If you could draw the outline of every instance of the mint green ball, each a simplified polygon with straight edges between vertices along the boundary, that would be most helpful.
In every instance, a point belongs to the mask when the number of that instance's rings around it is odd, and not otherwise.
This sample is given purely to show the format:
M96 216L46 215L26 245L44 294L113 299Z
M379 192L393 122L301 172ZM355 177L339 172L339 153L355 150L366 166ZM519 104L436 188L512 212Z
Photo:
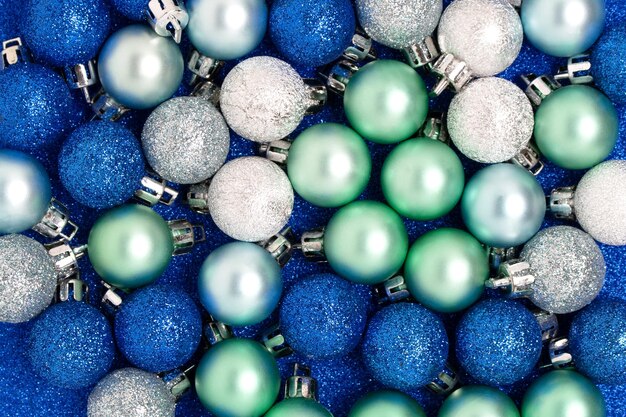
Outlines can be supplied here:
M521 417L515 404L506 394L495 388L485 386L471 385L456 390L444 401L437 417Z
M398 391L384 390L369 393L357 401L349 413L349 417L426 417L424 410L414 399Z
M278 403L267 412L264 417L333 417L333 415L323 406L318 402L312 399L298 397L296 398L288 398Z
M451 211L459 201L463 192L465 179L464 171L460 159L450 147L438 141L426 138L409 139L399 144L388 156L383 164L381 176L382 189L387 201L399 214L414 220L432 220L445 215Z
M364 66L352 76L346 88L344 96L344 105L345 113L352 127L365 138L371 141L382 144L390 144L399 142L408 138L416 132L424 123L428 110L428 94L425 84L419 74L408 65L398 61L390 60L378 60Z

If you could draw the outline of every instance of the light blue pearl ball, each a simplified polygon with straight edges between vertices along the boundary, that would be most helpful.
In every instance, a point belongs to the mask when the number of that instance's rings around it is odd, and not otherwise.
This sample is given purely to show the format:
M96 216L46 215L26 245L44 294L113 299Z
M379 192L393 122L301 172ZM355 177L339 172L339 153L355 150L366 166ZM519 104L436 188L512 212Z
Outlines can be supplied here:
M5 150L0 150L0 234L19 233L31 228L42 219L48 208L51 198L51 186L49 177L43 166L38 161L26 154L17 151Z
M265 1L261 0L190 0L185 3L189 14L189 21L186 32L191 42L198 51L207 56L222 60L238 59L247 54L257 47L265 35L268 17L268 10Z
M121 29L110 36L101 50L98 61L98 72L103 88L110 96L121 104L132 109L145 109L154 107L172 96L179 86L182 80L184 65L183 58L179 48L172 38L159 36L146 25L134 24Z

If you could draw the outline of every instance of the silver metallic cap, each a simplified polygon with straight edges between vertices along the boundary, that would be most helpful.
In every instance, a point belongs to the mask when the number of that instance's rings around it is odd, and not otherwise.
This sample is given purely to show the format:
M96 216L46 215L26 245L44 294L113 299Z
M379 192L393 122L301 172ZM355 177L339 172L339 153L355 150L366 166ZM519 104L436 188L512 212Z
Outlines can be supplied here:
M189 16L185 8L183 3L176 0L150 0L147 5L146 16L149 23L158 35L166 37L171 36L176 43L180 43L182 37L182 33L189 21Z
M151 207L159 203L167 205L172 205L178 196L178 191L168 186L166 180L158 179L148 176L144 176L141 181L141 187L134 194L135 199L140 203Z
M59 237L69 241L75 236L78 230L78 226L70 220L68 209L59 201L53 198L52 197L49 207L41 221L31 228L45 237L54 239Z
M258 341L276 358L279 358L287 356L293 353L293 351L286 341L277 323L270 326L261 332L258 337Z
M522 81L526 87L525 89L525 93L534 106L539 106L546 97L562 86L559 83L551 77L545 75L537 76L533 73L521 76Z
M25 46L24 46L20 37L16 37L2 42L2 46L0 66L0 70L3 70L8 67L15 64L23 62L32 62L32 58L29 53Z
M304 365L296 363L293 368L293 374L286 380L284 395L285 399L292 398L305 398L315 400L317 399L317 380L311 376L311 372L310 368Z
M593 82L593 77L591 74L591 68L592 66L589 54L580 54L568 59L566 66L560 67L554 78L557 82L566 81L572 84L588 84Z

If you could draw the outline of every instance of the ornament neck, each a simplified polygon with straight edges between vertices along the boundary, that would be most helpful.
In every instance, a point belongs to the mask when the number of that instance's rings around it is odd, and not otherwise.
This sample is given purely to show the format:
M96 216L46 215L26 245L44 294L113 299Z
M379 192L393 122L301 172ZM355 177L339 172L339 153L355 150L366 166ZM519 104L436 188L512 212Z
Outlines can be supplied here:
M382 283L375 286L373 290L376 301L379 305L389 304L404 300L410 297L410 295L404 276L398 275L388 279Z
M576 186L571 186L569 187L564 187L558 188L552 191L548 199L550 213L551 212L556 219L576 220L574 201Z
M92 98L92 102L91 106L94 113L92 120L99 119L113 121L117 121L126 113L130 110L115 100L102 89Z
M327 90L325 86L319 80L315 79L303 79L306 86L309 99L309 104L305 114L309 115L317 113L325 106L327 99Z
M86 102L91 105L94 101L89 88L99 83L95 60L91 60L84 64L78 64L71 66L64 67L64 74L66 82L70 89L77 89L83 92Z
M558 82L566 81L573 85L582 84L588 84L593 82L593 77L591 74L591 68L592 66L589 54L581 54L569 58L566 65L560 68L554 78Z
M294 249L299 249L306 258L315 261L325 261L323 240L324 238L324 228L319 228L303 233L300 240L300 243L293 245Z
M494 289L499 289L503 290L512 298L529 297L533 290L531 286L535 283L535 278L528 263L519 259L514 259L503 262L499 268L498 277L488 279L485 284L487 288Z
M140 203L152 207L157 204L160 203L170 206L175 201L179 192L168 186L166 181L161 179L156 179L149 176L144 176L141 180L141 188L135 191L134 198Z
M76 248L70 247L66 240L62 240L64 239L43 245L54 263L58 278L61 280L71 278L77 278L79 275L78 260L83 257L87 249L87 245L83 245Z
M517 258L518 252L518 247L503 248L499 248L486 246L486 250L488 254L488 258L490 269L496 273L498 272L500 267L504 262Z
M545 75L537 76L531 73L531 74L521 76L522 81L526 86L525 93L533 105L537 107L541 104L543 100L556 90L561 87L560 83L549 76Z
M10 66L21 63L33 62L29 52L23 44L20 37L16 37L5 41L2 44L2 48L1 55L2 59L0 62L0 70L4 70Z
M432 71L439 80L432 89L430 94L435 97L440 95L448 88L452 89L454 92L458 92L474 78L466 62L459 59L449 53L443 53L437 60L433 66Z
M106 290L103 296L101 301L105 309L109 315L113 315L119 308L123 302L126 294L123 290L113 286L103 281L103 284Z
M288 226L281 231L267 240L257 243L262 247L269 252L279 265L280 267L284 267L291 258L294 236L291 228Z
M513 157L510 162L515 164L525 169L529 172L534 176L536 176L540 174L544 167L544 165L541 160L541 156L538 150L534 144L530 143L520 150L518 154Z
M404 48L402 50L408 64L415 69L423 67L431 67L437 59L441 55L432 36L428 36L417 43Z
M276 323L263 330L259 335L258 341L276 358L286 357L293 353L293 351L287 343L277 323Z
M83 301L87 302L89 298L89 288L85 282L78 278L78 273L73 277L64 279L59 282L55 295L56 302L77 301Z
M552 340L556 337L559 330L559 325L557 315L544 310L538 309L532 310L532 312L540 326L542 335L542 342L546 342Z
M423 137L434 140L437 140L445 144L450 144L450 139L448 133L446 121L446 112L431 111L428 115L423 125L418 132L418 137Z
M446 363L444 368L434 380L425 387L437 394L443 396L448 395L456 389L460 382L459 376L456 371L452 368L450 364Z
M204 335L209 345L212 346L227 339L230 339L234 337L231 327L221 322L214 319L213 317L209 316L209 320L204 329Z
M189 21L189 16L185 8L183 3L176 0L150 0L145 11L149 23L155 32L159 35L165 37L171 36L177 44L181 42L182 33Z
M343 58L356 62L360 62L368 60L373 60L377 59L377 55L374 49L372 39L357 27L356 33L353 36L350 44L344 51L342 55Z
M260 155L273 162L280 166L281 168L285 168L287 163L287 159L289 154L289 150L292 144L288 138L279 140L267 143L263 143L259 145L259 151Z
M171 231L174 243L173 256L189 253L196 244L206 240L206 236L204 228L202 225L193 225L188 220L183 219L168 221L168 225Z
M165 382L166 386L173 396L176 402L180 400L185 393L188 392L192 385L196 370L196 365L192 365L184 370L175 370L168 372L160 373L158 376Z
M541 368L546 368L551 367L557 369L563 369L570 368L574 366L573 356L569 352L569 339L562 337L558 337L551 340L548 345L547 356L543 362L547 364L541 366Z
M59 237L68 241L72 239L76 234L79 228L75 223L70 220L68 209L59 201L53 198L52 198L49 204L49 207L41 221L31 228L45 237L54 239Z
M293 375L286 380L284 395L285 399L294 398L305 398L313 400L317 400L317 380L311 376L311 370L304 365L296 363L294 366Z
M344 94L347 86L351 78L360 68L357 62L347 59L341 59L335 63L330 64L320 71L319 70L319 75L325 80L327 89L332 92L340 96Z

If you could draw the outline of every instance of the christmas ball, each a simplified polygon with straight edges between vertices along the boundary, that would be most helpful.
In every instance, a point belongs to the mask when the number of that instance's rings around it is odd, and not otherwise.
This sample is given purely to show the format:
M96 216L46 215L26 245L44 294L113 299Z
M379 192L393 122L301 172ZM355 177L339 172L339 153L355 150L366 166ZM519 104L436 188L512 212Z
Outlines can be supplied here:
M145 19L148 2L147 0L111 0L112 6L120 13L129 19L136 21L142 21Z
M323 406L315 400L300 397L286 399L280 402L270 409L265 415L265 417L333 417L333 415Z
M485 386L471 385L456 390L445 400L438 414L438 417L471 417L475 416L486 417L520 417L519 412L514 402L505 394L497 389Z
M592 70L595 84L616 104L621 105L626 104L626 92L622 87L626 82L626 45L626 24L614 24L606 29L606 30L592 49L590 58L592 66Z
M356 402L350 411L349 417L370 417L391 416L414 417L426 417L424 410L414 399L398 391L383 390L369 393Z

